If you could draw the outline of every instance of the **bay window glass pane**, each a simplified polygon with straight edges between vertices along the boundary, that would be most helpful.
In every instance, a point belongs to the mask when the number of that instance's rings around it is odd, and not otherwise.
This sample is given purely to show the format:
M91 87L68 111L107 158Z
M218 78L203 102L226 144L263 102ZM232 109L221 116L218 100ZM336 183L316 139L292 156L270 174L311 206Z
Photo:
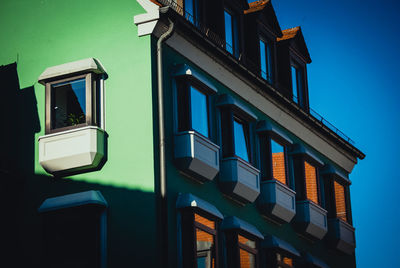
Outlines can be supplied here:
M249 162L248 149L247 141L245 131L243 124L239 122L235 119L233 123L234 135L234 139L235 155L239 157L248 162Z
M197 214L195 214L195 221L204 225L212 229L215 229L215 222L206 218L203 217Z
M264 41L260 39L260 56L261 74L262 78L267 79L267 71L266 54L266 48L265 43Z
M344 186L335 181L334 182L335 199L336 207L336 217L342 219L342 220L347 222L346 208L345 195L345 191Z
M193 87L190 88L191 92L191 115L192 129L207 137L209 136L208 121L207 97L207 96Z
M83 78L75 80L56 84L51 87L51 128L53 129L76 125L81 124L86 122L86 80Z
M214 249L215 251L214 240L214 236L200 229L196 228L196 237L197 267L200 268L211 268L215 267L215 254Z
M271 140L271 144L272 160L272 164L273 178L281 182L282 183L286 184L285 155L284 147L272 139Z
M238 239L239 243L246 245L251 248L255 249L256 247L256 242L240 235L238 235Z
M226 50L232 54L233 54L233 29L232 20L232 16L229 12L225 10L224 12L225 28L225 34Z
M255 255L245 250L241 249L240 250L240 268L255 268L256 266L256 264Z
M295 103L299 103L298 96L298 88L297 73L297 69L293 66L291 66L292 85L293 100Z
M318 204L318 188L317 181L316 168L310 164L306 161L304 163L305 167L305 171L306 189L306 198L310 200L317 204Z

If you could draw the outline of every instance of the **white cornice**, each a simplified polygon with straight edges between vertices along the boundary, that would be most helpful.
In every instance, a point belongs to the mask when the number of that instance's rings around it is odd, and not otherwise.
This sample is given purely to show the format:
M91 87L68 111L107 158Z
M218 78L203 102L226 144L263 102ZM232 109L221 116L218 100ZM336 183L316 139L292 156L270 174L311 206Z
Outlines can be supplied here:
M138 37L147 35L152 34L160 16L159 13L159 6L148 0L137 0L138 3L145 9L146 13L141 14L134 16L134 22L138 27Z

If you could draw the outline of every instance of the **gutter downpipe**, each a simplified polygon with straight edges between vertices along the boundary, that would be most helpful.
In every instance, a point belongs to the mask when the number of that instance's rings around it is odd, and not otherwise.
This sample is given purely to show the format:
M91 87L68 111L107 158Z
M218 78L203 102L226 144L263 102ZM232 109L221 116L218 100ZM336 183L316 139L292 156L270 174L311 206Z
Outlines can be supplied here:
M174 29L174 24L168 17L169 27L167 31L161 35L157 42L157 69L158 91L158 110L159 132L159 158L160 185L159 208L159 218L160 220L159 225L160 245L159 251L161 254L160 267L168 267L168 215L167 192L167 181L165 161L165 142L164 119L164 107L163 92L162 49L162 43L170 37ZM166 13L170 7L164 7L159 9L161 13Z

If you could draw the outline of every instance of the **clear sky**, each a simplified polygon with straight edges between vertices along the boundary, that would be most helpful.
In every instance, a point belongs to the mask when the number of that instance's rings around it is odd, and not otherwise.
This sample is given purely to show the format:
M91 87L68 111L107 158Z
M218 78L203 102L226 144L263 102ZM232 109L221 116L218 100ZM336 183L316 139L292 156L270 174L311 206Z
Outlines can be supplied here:
M366 154L366 158L358 163L349 177L352 181L351 192L353 219L356 230L356 255L358 267L400 267L400 171L400 147L399 143L400 135L400 91L397 83L400 79L400 27L400 1L392 0L373 1L369 0L338 0L334 1L318 0L272 0L281 28L286 29L300 25L313 62L308 66L308 74L310 106L327 119L356 142L356 146Z

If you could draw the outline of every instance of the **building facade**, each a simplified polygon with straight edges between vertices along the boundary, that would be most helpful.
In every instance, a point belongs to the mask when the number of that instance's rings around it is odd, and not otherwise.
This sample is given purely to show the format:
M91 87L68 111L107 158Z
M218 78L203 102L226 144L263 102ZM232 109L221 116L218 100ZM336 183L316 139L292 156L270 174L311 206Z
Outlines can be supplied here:
M199 0L138 0L113 3L105 1L71 1L67 3L42 1L4 1L0 6L1 35L0 74L3 82L2 117L4 124L0 170L4 211L3 242L7 249L3 261L17 266L84 267L355 267L355 238L351 212L349 175L357 161L365 156L350 139L312 110L309 105L306 65L312 62L300 27L281 30L271 0L249 3L238 0L203 1Z

